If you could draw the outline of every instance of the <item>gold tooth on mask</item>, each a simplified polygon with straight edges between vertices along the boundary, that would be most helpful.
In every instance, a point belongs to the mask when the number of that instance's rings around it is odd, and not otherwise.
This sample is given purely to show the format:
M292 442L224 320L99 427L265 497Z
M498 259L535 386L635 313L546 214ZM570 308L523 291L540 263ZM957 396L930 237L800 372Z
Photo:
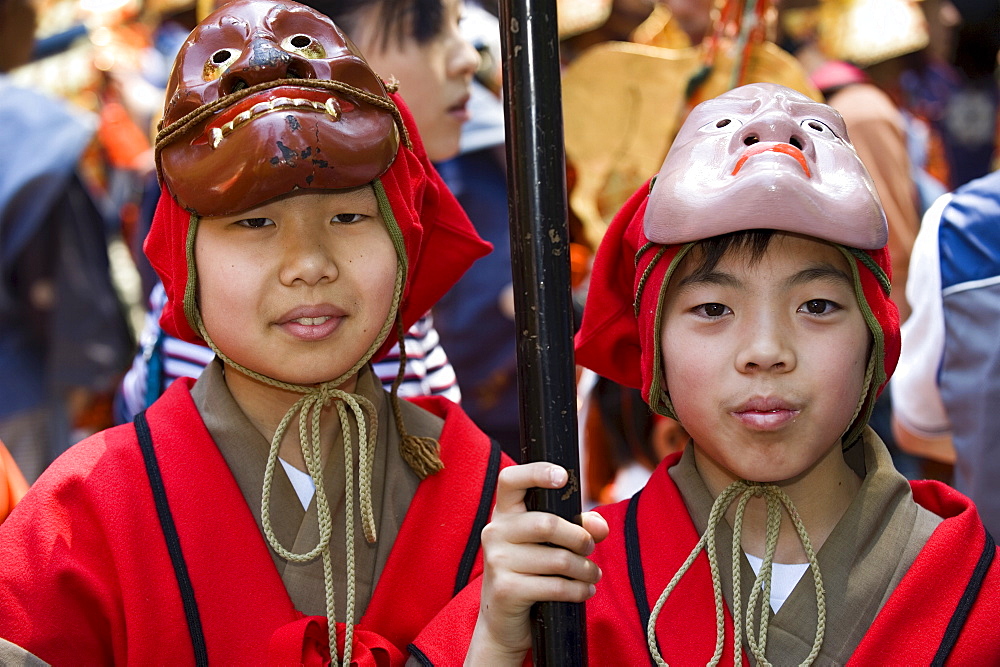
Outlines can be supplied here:
M340 117L340 110L336 105L333 98L331 97L326 100L324 107L325 111L330 115L337 121Z
M262 115L285 108L294 108L307 107L318 112L325 113L335 121L340 119L341 113L333 97L328 97L324 104L306 99L281 97L256 104L252 108L237 115L233 120L226 123L219 128L210 128L210 142L212 149L217 148L225 137L235 129Z

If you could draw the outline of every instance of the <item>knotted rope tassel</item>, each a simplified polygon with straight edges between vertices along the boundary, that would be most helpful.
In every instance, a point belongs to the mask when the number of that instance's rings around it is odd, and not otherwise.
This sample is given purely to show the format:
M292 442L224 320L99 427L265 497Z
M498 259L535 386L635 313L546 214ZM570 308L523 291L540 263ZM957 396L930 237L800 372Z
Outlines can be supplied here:
M800 665L806 667L815 661L823 641L826 621L825 594L816 556L807 533L798 513L787 494L775 485L737 480L724 489L713 504L706 530L685 561L661 594L651 612L647 627L647 641L651 656L658 666L667 666L658 649L655 631L657 618L668 597L702 550L706 551L710 567L716 611L716 640L715 651L708 665L713 667L719 664L724 650L724 606L716 546L717 529L731 504L737 502L733 531L732 555L734 640L733 655L734 665L742 663L742 634L745 629L750 649L760 666L772 667L765 657L766 649L773 557L776 550L780 525L780 509L783 504L791 519L807 556L815 584L817 608L817 629L811 652ZM752 497L762 497L766 499L768 510L765 555L745 612L741 601L741 535L746 506ZM760 616L759 629L754 633L754 615L758 605Z
M418 436L408 433L403 419L398 392L400 386L405 375L407 357L403 326L401 321L397 319L397 332L399 355L399 365L397 375L393 383L390 395L390 400L395 422L400 438L399 450L402 458L421 480L444 469L444 465L440 458L440 443L432 437Z
M291 562L304 563L322 556L330 648L333 657L337 646L336 639L335 600L332 562L329 545L332 534L332 516L323 480L320 441L320 416L323 409L331 400L338 399L336 405L344 438L345 472L345 536L347 581L344 665L350 665L353 645L354 619L356 611L353 470L349 463L353 458L348 411L345 404L350 408L358 427L359 453L359 489L362 523L366 538L371 544L377 540L371 497L372 472L377 424L375 408L368 399L324 386L302 398L288 411L276 430L269 449L263 486L261 517L262 527L269 544L283 558ZM273 530L270 514L270 497L280 444L291 421L300 411L301 415L299 423L300 440L307 471L313 481L320 536L317 544L306 553L292 552L281 544ZM370 431L366 428L366 415L372 427Z

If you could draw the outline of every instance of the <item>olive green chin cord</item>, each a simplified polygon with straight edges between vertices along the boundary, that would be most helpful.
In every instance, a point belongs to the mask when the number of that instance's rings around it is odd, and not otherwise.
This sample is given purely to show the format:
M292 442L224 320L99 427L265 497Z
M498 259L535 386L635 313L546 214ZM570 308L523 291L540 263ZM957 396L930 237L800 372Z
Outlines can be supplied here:
M407 358L402 321L397 318L397 336L399 343L399 363L396 377L393 382L390 394L390 401L397 430L401 437L400 454L409 467L416 473L421 480L444 469L444 465L440 458L440 444L435 438L416 436L406 432L398 394L398 390L405 376Z
M702 550L706 551L711 572L716 612L716 642L715 651L708 665L712 667L719 664L724 650L724 606L716 546L716 532L732 502L737 502L733 531L732 554L733 615L734 633L733 660L736 665L742 664L742 634L745 629L749 646L759 665L771 667L765 656L767 636L773 558L776 550L780 525L780 506L784 506L794 525L807 557L814 581L817 606L817 629L811 652L801 664L804 667L812 664L818 655L825 635L826 614L825 593L817 559L810 540L798 513L787 494L774 484L737 480L724 489L714 502L708 521L708 526L696 545L659 597L651 612L647 627L647 643L652 658L657 665L667 666L659 651L656 638L656 624L658 616L668 597ZM742 556L741 535L746 505L753 496L766 498L768 510L765 555L745 611L742 606L741 575ZM754 624L758 609L760 618L758 632L754 633Z

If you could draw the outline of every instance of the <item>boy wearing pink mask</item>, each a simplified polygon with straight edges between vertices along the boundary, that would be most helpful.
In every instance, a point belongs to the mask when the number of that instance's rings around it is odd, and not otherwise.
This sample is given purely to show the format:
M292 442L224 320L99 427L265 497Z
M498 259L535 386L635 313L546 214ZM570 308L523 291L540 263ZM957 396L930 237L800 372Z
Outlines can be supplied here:
M886 221L871 180L854 151L837 112L780 86L753 83L700 104L687 119L655 179L630 199L607 232L596 260L577 348L577 362L626 386L639 388L654 412L678 419L692 438L683 452L664 459L643 490L631 499L584 515L581 526L524 509L524 492L531 487L560 488L566 471L547 463L513 467L501 474L496 511L483 536L486 565L478 613L464 616L470 664L520 664L530 646L528 609L539 600L587 601L588 653L593 664L993 664L1000 658L1000 638L994 630L1000 599L996 548L970 500L939 482L909 482L894 470L887 450L867 424L873 402L893 371L899 351L898 313L890 300ZM476 590L469 590L415 642L431 663L444 664L467 647L455 641L459 606L476 608ZM441 629L451 623L447 644Z

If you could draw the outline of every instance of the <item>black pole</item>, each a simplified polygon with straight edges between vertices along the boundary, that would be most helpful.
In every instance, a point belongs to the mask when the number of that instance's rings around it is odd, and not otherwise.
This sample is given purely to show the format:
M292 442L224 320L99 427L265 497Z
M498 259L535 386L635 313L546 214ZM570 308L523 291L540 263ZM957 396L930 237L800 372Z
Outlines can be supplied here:
M521 450L523 462L546 460L556 463L569 470L570 480L564 490L535 490L528 498L528 506L578 522L581 511L572 310L558 34L555 0L500 0L500 10L507 145L511 247L516 313ZM584 604L546 602L535 605L532 611L533 651L535 665L572 666L587 664Z

